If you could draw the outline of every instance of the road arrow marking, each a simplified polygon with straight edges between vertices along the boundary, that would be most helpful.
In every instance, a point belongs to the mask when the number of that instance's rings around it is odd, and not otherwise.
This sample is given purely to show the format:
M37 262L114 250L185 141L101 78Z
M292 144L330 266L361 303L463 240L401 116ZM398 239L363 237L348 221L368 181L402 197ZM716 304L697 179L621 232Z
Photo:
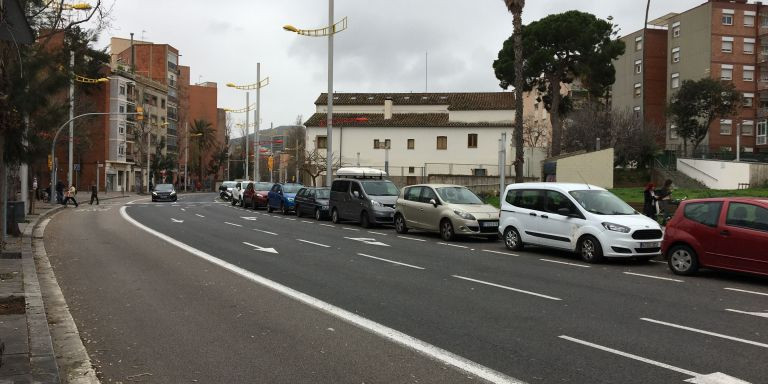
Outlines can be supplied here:
M176 223L182 223L185 221L181 220L178 220L174 218L171 219L171 220Z
M759 317L768 318L768 312L750 312L737 310L731 309L726 309L726 311L728 311L736 313L745 314Z
M344 237L347 239L363 242L363 243L371 245L376 245L388 247L390 246L386 244L376 241L376 239L372 238L356 238Z
M243 244L253 247L254 247L254 250L270 253L278 254L278 253L274 248L270 248L260 247L256 245L247 242L243 242Z
M242 219L250 221L256 221L257 219L257 217L241 217Z
M699 384L750 384L749 382L745 381L739 379L725 374L720 372L716 372L708 375L699 375L693 378L686 380L684 382Z

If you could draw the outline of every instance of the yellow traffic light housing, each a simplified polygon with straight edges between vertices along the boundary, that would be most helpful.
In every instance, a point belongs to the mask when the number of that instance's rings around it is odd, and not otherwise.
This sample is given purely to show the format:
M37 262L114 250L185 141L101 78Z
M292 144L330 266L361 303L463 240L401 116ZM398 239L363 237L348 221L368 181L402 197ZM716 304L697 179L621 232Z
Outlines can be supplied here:
M137 120L139 121L143 121L144 119L144 112L143 107L137 107L136 110L137 116Z

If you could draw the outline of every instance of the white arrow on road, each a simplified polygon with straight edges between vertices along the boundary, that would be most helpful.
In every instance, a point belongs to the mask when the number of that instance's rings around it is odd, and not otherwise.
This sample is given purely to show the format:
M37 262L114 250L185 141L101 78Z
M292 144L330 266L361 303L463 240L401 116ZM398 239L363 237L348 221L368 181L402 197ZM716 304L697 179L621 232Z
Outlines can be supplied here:
M257 217L241 217L242 219L252 221L256 221L257 219Z
M699 375L690 379L684 381L688 383L701 384L750 384L750 383L728 375L720 372L710 374L706 375Z
M388 247L390 246L386 244L381 242L376 241L376 239L372 238L356 238L344 237L347 239L363 242L363 243L371 245L376 245Z
M179 220L172 218L171 220L174 222L179 223L183 223L183 220Z
M253 247L255 250L260 251L277 254L279 253L273 248L268 248L260 247L256 245L247 242L243 242L243 244Z
M744 311L732 309L726 309L726 311L754 316L761 317L768 319L768 312L754 312Z

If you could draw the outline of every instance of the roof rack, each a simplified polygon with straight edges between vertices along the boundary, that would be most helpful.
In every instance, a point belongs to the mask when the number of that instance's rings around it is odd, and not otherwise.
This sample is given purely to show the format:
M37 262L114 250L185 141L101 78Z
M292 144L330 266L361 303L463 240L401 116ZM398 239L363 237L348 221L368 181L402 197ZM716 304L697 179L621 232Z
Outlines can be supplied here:
M387 176L387 173L381 170L372 168L356 167L346 167L342 168L339 168L336 173L337 177L342 178L369 179L382 179Z

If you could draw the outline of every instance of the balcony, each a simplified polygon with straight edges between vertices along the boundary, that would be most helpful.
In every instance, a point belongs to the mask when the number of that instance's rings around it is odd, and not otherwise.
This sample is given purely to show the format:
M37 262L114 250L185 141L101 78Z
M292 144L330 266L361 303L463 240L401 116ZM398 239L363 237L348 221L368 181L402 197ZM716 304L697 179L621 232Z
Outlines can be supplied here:
M768 90L768 79L762 79L758 82L757 87L758 91L764 91Z
M760 118L768 118L768 107L764 107L762 108L758 108L757 111L757 117Z

